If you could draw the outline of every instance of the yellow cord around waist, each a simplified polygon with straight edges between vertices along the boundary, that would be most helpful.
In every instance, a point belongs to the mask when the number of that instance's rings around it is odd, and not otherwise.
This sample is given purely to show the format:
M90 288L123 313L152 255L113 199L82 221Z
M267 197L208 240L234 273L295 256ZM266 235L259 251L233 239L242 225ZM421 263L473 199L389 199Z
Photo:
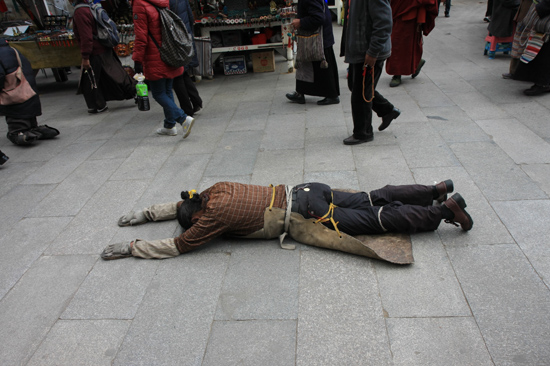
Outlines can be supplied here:
M272 184L268 185L272 188L272 196L269 208L269 211L272 211L273 203L274 205L275 195L275 188Z
M314 222L317 223L322 222L326 222L330 221L332 224L335 230L338 234L341 239L343 237L342 236L337 226L339 222L335 222L333 218L334 209L339 206L337 206L332 203L333 199L333 195L331 191L331 201L329 205L329 209L327 213L323 216Z

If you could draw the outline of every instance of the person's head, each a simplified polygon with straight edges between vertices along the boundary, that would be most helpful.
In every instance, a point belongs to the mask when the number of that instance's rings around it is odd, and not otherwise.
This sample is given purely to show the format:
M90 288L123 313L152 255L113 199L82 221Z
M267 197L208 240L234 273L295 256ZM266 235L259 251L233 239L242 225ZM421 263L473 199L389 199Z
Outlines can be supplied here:
M177 219L181 226L186 230L187 230L198 220L199 214L202 209L202 200L197 192L193 190L191 191L182 191L181 194L182 201L178 208L177 213Z

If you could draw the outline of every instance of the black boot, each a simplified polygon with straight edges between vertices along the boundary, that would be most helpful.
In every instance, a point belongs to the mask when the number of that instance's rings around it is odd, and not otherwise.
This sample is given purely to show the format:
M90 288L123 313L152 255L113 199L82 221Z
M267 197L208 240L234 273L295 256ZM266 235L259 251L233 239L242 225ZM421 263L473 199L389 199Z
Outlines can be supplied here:
M38 140L51 139L55 137L60 134L59 130L58 130L47 125L41 125L36 127L31 130L34 134L38 135Z
M10 158L6 155L5 155L0 149L0 165L2 165Z
M17 131L11 131L7 133L7 138L13 143L20 146L27 146L31 145L39 138L39 134L35 134L30 130L21 130Z

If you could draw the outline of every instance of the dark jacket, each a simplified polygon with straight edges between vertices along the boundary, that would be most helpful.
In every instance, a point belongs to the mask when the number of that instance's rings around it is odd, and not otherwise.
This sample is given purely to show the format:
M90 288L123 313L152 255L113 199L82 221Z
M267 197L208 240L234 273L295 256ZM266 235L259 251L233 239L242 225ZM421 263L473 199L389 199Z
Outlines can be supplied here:
M345 57L345 62L350 63L364 63L365 55L367 54L380 60L386 60L391 54L391 46L392 14L389 0L351 0L350 10L345 12L349 15L349 19L345 19L345 23L342 35L342 42L340 55ZM347 1L345 1L345 6L347 10Z
M88 5L83 7L78 7L74 13L74 33L80 47L82 58L87 60L92 55L97 55L105 52L108 50L93 36L97 36L97 25L94 17ZM83 1L78 1L76 5L85 4Z
M550 0L539 0L539 2L536 6L536 9L537 13L541 19L545 18L545 17L550 15Z
M164 8L169 6L169 0L133 0L133 7L135 38L135 41L132 59L143 64L145 78L149 80L172 79L183 73L183 67L171 67L164 63L161 59L159 50L151 38L153 36L160 47L162 43L161 21L159 13L155 7Z
M490 34L496 37L509 37L513 36L513 19L517 11L520 4L520 0L493 0L493 13L488 28Z
M177 14L182 20L185 25L187 30L191 35L194 39L193 27L194 23L194 19L192 10L188 0L169 0L170 10ZM185 69L199 66L198 58L194 40L193 42L194 54L193 59L190 64L185 66Z
M323 0L300 0L298 3L297 14L297 18L300 19L300 28L312 31L316 30L319 26L323 25L323 44L324 48L330 47L335 43L334 40L332 24L332 18L330 10Z
M20 53L19 53L22 65L22 69L26 79L37 94L25 102L23 103L6 106L0 106L0 115L5 116L23 118L31 118L41 115L41 106L33 70L29 61ZM11 48L5 40L0 39L0 89L4 88L5 75L12 73L19 67L19 64L15 52L19 52L12 48Z

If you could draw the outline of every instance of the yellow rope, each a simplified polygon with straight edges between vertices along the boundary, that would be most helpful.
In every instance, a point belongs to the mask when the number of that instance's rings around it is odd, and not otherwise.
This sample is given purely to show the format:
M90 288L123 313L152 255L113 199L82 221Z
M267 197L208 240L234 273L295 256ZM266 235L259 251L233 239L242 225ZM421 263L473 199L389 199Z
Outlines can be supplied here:
M189 192L188 190L189 198L190 200L196 192L196 190L190 190Z
M269 211L272 211L273 203L274 205L275 195L275 187L271 184L269 185L273 190L271 202L269 207Z
M316 223L321 222L325 222L330 221L341 239L343 237L342 236L337 226L339 222L335 222L333 218L334 208L338 207L331 202L330 204L329 205L329 209L327 213L323 216L314 222ZM333 200L333 195L331 191L331 201ZM331 215L330 216L330 217L327 216Z

